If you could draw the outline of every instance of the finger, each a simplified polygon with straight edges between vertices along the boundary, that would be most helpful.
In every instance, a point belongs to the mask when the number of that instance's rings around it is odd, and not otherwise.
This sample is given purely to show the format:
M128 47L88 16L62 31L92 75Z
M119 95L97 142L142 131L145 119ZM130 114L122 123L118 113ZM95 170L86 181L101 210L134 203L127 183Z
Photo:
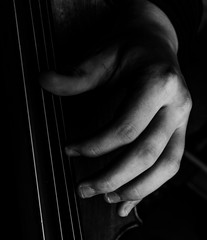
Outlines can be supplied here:
M106 200L111 199L107 202L119 202L116 200L123 201L137 201L141 200L148 195L157 189L176 174L179 168L181 159L183 154L185 138L185 132L186 126L183 126L175 131L166 148L163 153L160 157L158 161L149 169L141 175L136 179L114 192L107 194ZM123 206L118 211L120 212L124 211Z
M135 140L147 126L161 107L162 107L164 102L163 97L164 92L162 88L156 87L151 86L144 89L136 90L134 94L130 94L125 102L125 106L121 106L120 117L112 122L111 125L101 131L100 133L84 142L75 145L71 145L66 148L66 153L71 156L84 155L90 157L97 157L114 150Z
M126 201L122 203L121 204L121 205L118 210L118 215L122 217L124 217L128 216L128 215L131 211L137 204L141 202L141 200L136 200L138 201Z
M143 135L129 146L126 153L122 158L119 163L100 176L96 179L90 182L90 181L81 184L79 188L80 195L83 197L90 197L97 194L111 192L117 189L121 186L127 183L152 166L162 152L171 136L174 131L176 122L172 118L173 114L166 108L162 108L157 114L155 118L145 131ZM88 191L88 187L93 188L93 192ZM110 199L107 200L110 202Z
M116 53L116 49L108 49L104 51L84 62L78 67L76 68L70 76L59 74L53 71L48 72L44 73L40 76L40 83L42 87L48 91L52 92L54 94L62 96L69 96L79 94L87 91L93 89L99 85L104 83L109 77L115 67Z

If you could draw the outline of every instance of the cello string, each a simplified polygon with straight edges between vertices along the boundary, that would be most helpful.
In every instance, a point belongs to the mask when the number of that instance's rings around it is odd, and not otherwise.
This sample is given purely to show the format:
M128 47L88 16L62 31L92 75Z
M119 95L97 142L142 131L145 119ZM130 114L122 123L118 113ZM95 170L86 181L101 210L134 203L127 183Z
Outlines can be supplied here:
M57 119L56 106L55 108L54 96L52 95L51 94L52 100L56 127L58 139L59 148L60 152L61 161L63 173L64 181L66 191L66 195L67 199L69 212L71 223L73 237L75 240L75 235L73 219L72 214L70 201L68 189L67 185L66 174L63 157L61 144L60 137L60 133ZM51 25L49 16L48 3L46 0L46 7L48 23L49 27L50 39L51 40L53 59L55 69L56 68L56 64L54 50L54 45L52 40ZM45 52L47 53L48 50L46 44L45 32L42 18L42 14L40 2L38 0L40 11L42 28L43 32ZM79 232L82 240L82 234L81 230L80 225L79 215L77 214L79 230ZM66 136L65 126L64 123L63 112L61 111L62 118L64 130L64 135ZM46 54L47 60L47 66L49 70L49 63L48 54ZM61 98L59 96L59 98L61 109L62 110ZM75 200L76 206L77 208L77 203ZM73 182L73 177L72 180Z
M64 161L61 144L59 126L58 128L58 123L56 109L53 95L51 95L52 97L53 106L55 119L56 127L57 132L59 149L61 158L61 162L63 171L64 182L66 191L66 195L67 199L68 207L71 223L73 237L75 240L75 233L73 219L71 208L70 198L68 188L66 176L66 173L64 165ZM50 37L52 48L52 53L53 59L54 69L56 69L56 63L55 58L54 47L52 39L51 26L49 15L48 4L47 0L46 1L46 6L47 16L49 28ZM63 124L64 134L65 140L66 138L66 133L65 126L62 109L61 99L62 98L58 97L61 109L61 119ZM49 65L48 63L48 67L49 69Z
M21 66L22 78L23 82L24 94L26 106L27 115L28 125L29 130L30 140L32 155L34 171L36 186L38 201L39 210L41 226L42 234L42 239L45 240L45 230L43 218L42 209L42 201L40 195L40 191L39 184L37 167L34 146L33 134L32 132L31 119L29 107L28 96L26 82L24 66L23 62L22 49L20 38L19 26L18 21L16 5L15 0L13 0L13 5L15 18L15 22L17 33L18 45L20 57Z
M64 166L62 152L59 130L57 122L57 117L55 108L55 104L53 104L54 108L56 123L58 133L58 137L60 150L62 163L65 183L67 191L67 193L69 209L70 214L71 214L70 203L68 191L68 188ZM53 59L55 71L57 67L57 66L55 58L55 53L53 40L51 26L51 21L49 15L49 13L48 0L46 0L46 4L47 16L49 28L51 42ZM81 240L83 239L81 223L80 222L79 210L77 201L77 197L75 191L73 191L73 195L75 203L75 205L77 216L78 224ZM58 97L60 105L61 114L61 118L63 125L65 141L67 138L66 129L65 124L63 111L61 97ZM75 187L72 168L71 164L70 157L68 157L70 174L71 176L73 190ZM54 103L54 99L53 97L53 101Z
M53 182L55 193L56 206L57 208L58 218L60 230L61 239L63 240L63 236L61 219L60 215L59 202L58 198L56 181L54 167L53 163L53 159L51 147L50 137L48 124L47 113L46 114L45 99L44 94L42 88L41 90L41 94L43 106L44 114L46 129L48 144L50 158L51 168L52 172ZM30 13L32 25L33 34L35 47L37 62L38 66L38 70L40 73L40 66L39 55L37 45L37 41L35 31L33 13L32 11L31 0L29 0ZM45 41L45 39L43 40ZM45 42L43 43L45 44ZM48 59L46 60L48 61ZM48 64L48 62L46 63Z
M53 60L56 70L56 64L54 46L52 34L51 27L51 21L49 15L48 4L48 0L46 0L47 12L48 21L49 25L50 36L52 48L53 56ZM83 239L82 234L82 229L81 227L79 214L77 201L77 197L75 193L75 191L73 191L74 196L75 204L77 215L78 223L81 236L81 239ZM60 101L61 117L62 119L64 132L65 140L67 139L66 129L65 124L63 111L61 97L58 97L59 101ZM72 168L70 159L68 156L68 158L70 170L71 177L73 175L72 172ZM73 190L74 188L73 176L72 178ZM67 185L67 180L66 182L66 187ZM62 151L61 152L62 154Z
M57 66L55 58L55 53L53 40L51 27L51 23L49 13L48 0L46 0L46 7L47 15L49 30L51 42L52 50L53 62L54 66L54 70L58 69L57 68ZM59 102L61 110L61 118L63 125L63 129L64 135L65 141L67 137L66 132L64 117L61 98L62 97L58 97Z

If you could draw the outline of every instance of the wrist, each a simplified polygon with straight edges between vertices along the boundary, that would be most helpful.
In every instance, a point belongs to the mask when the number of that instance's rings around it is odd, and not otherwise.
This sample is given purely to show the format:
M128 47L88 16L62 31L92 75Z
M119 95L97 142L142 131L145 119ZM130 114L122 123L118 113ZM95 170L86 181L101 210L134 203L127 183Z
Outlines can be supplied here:
M178 38L175 29L167 15L158 7L154 4L150 2L146 1L146 5L144 10L144 14L143 18L145 18L149 25L148 26L149 30L156 36L166 43L171 49L171 51L177 54L178 48Z
M165 43L176 55L178 50L178 40L176 32L171 22L165 13L158 7L154 4L146 0L131 0L129 5L130 5L129 9L124 9L123 15L126 11L126 16L125 21L121 23L122 28L120 30L121 33L133 37L139 43L147 45L152 46L159 43Z

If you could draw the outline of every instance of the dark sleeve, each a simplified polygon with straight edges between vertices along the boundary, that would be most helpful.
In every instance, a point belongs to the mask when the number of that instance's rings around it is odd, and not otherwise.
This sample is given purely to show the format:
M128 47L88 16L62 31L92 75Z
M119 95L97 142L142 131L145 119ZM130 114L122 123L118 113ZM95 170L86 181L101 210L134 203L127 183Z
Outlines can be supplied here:
M161 9L168 17L173 25L177 34L179 44L178 57L181 59L189 57L187 56L193 42L199 27L202 15L202 1L200 0L149 0L149 2L151 2Z

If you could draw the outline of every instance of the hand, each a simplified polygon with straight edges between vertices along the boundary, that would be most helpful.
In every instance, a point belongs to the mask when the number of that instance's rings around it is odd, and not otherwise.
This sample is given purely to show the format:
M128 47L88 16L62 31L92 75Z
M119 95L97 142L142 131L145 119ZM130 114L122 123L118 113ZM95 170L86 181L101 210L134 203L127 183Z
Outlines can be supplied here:
M74 95L82 93L106 84L119 87L121 80L127 87L127 97L122 105L119 117L113 120L112 124L97 135L83 142L66 147L66 153L71 156L83 155L89 157L97 157L105 154L123 146L127 149L117 164L95 179L83 182L78 186L79 195L83 198L87 198L92 197L98 194L104 194L105 200L109 203L115 203L122 202L118 211L120 216L127 216L134 206L139 203L142 199L154 191L176 174L179 168L184 149L186 128L192 104L190 96L181 73L177 64L173 64L176 60L176 54L168 54L169 48L162 47L168 57L164 58L153 48L140 45L131 45L128 49L124 51L123 57L120 62L119 55L121 47L118 43L117 46L108 48L84 62L77 68L77 72L72 76L66 76L51 72L42 76L41 81L42 87L58 95ZM172 60L171 55L173 55L173 61L169 61L165 59Z

